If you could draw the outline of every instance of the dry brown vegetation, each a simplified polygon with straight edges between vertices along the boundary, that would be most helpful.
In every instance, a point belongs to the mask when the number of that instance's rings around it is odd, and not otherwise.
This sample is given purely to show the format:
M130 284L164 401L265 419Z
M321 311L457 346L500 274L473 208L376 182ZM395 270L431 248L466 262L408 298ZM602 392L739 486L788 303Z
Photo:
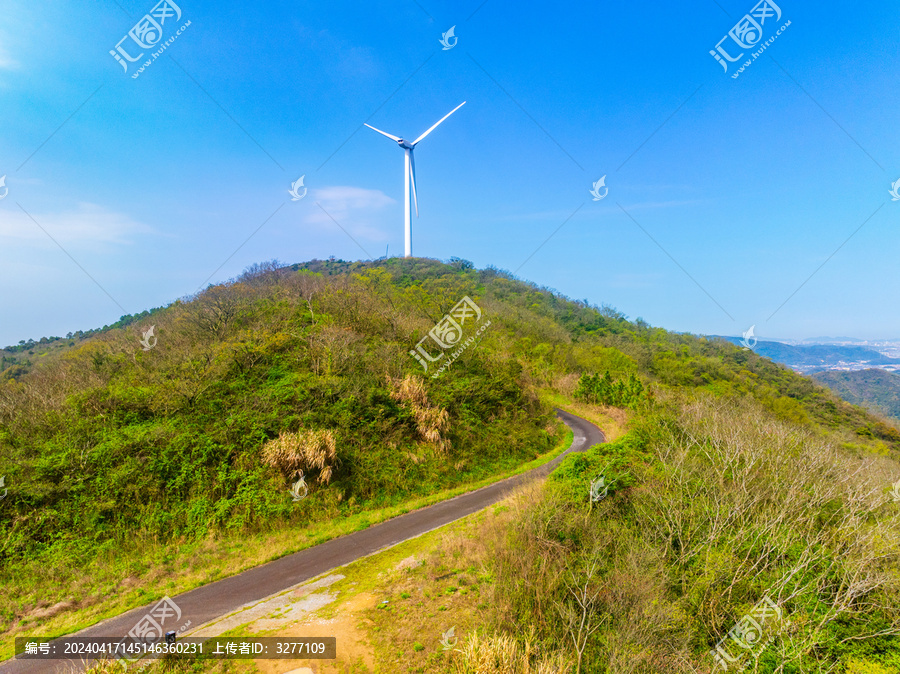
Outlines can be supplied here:
M708 648L764 595L783 608L787 622L754 672L885 674L893 671L854 649L870 641L900 632L900 528L885 486L896 480L897 462L885 457L855 455L802 428L780 422L751 401L723 401L704 395L679 406L647 441L648 463L630 465L636 482L590 509L575 507L557 481L524 487L505 503L444 535L441 546L414 560L405 560L379 582L390 591L390 604L371 611L382 664L392 671L454 672L458 674L559 674L579 671L634 674L711 673ZM440 650L439 633L453 623L460 641L451 652Z
M408 374L403 379L388 377L388 384L390 388L392 398L401 403L412 413L416 421L418 432L422 439L429 443L440 453L447 453L451 447L449 440L445 437L450 429L448 411L430 403L421 377Z
M705 398L684 406L679 432L655 444L657 456L665 467L665 480L649 481L635 500L636 512L676 569L704 568L701 577L682 576L683 591L690 596L693 612L714 634L724 634L734 622L736 606L752 604L752 596L761 592L804 617L782 645L780 659L785 663L802 664L803 655L832 640L836 623L859 623L843 643L900 633L900 526L885 487L886 463L898 469L896 460L847 452L806 429L779 422L748 400L739 405ZM879 629L873 630L865 624L874 615L879 616Z
M314 470L319 471L318 480L320 484L329 484L337 456L334 433L330 430L321 430L305 430L283 433L264 445L262 453L264 463L277 469L289 478L297 474L309 474Z
M460 649L460 654L455 663L455 671L459 674L566 674L571 671L571 663L561 654L550 656L540 653L540 649L536 648L533 633L525 636L523 642L507 635L496 635L480 636L477 632L470 635Z

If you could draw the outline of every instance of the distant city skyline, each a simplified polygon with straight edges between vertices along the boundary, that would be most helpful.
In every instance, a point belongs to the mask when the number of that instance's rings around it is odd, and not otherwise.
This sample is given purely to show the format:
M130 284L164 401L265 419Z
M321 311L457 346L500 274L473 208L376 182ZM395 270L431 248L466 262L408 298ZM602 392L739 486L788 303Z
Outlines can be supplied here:
M900 126L897 122L900 5L880 1L837 13L819 5L725 0L647 8L626 3L584 4L565 11L498 0L452 3L433 0L401 0L392 5L302 1L229 6L203 1L122 0L74 6L35 0L7 0L0 37L0 293L0 345L96 328L239 275L249 264L275 258L291 263L318 258L366 259L403 251L403 173L398 158L363 123L414 137L462 100L468 102L417 160L420 215L414 226L414 254L446 260L454 256L511 271L517 276L679 333L739 335L755 324L758 339L841 335L884 340L900 336L900 316L888 309L900 290L896 261L900 237ZM750 12L761 22L762 36L731 31ZM750 45L736 61L736 38Z

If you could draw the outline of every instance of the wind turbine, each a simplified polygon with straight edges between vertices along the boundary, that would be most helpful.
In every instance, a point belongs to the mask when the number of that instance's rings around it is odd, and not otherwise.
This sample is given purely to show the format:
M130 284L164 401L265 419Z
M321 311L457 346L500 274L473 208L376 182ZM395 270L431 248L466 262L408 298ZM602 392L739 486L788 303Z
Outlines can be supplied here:
M416 145L428 135L458 109L464 105L464 101L428 129L415 140L411 142L380 130L366 123L365 126L397 142L405 151L404 168L404 212L405 234L405 257L411 257L411 220L410 197L410 185L412 189L412 196L418 218L418 214L414 157L413 153Z

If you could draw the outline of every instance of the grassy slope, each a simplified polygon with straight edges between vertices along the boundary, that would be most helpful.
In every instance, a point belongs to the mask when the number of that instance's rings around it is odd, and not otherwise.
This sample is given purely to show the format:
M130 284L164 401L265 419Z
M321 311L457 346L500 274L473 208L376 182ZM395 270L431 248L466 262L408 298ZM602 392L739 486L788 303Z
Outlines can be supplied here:
M131 604L168 590L162 567L176 574L179 587L232 570L243 539L287 541L282 532L354 516L364 521L367 510L388 507L511 468L551 448L549 407L535 394L571 395L579 371L637 373L661 390L702 390L720 396L750 396L775 417L801 424L855 452L896 453L900 438L893 426L843 402L803 377L726 343L670 333L628 320L613 310L588 307L497 273L421 260L392 260L376 263L313 262L292 271L250 276L228 286L212 288L190 302L179 302L153 316L160 344L147 354L136 347L142 325L108 331L0 387L0 453L10 464L11 501L0 514L5 541L3 575L7 629L34 610L38 591L59 602L86 595L101 614L106 596L137 588ZM478 348L468 350L440 380L426 380L429 400L450 412L449 451L425 439L409 406L392 399L386 380L419 368L405 353L465 293L476 299L493 324ZM332 483L316 485L299 509L290 505L284 476L260 463L260 446L280 432L302 428L333 429L339 439L339 460ZM98 558L109 570L102 583L71 568L96 568ZM207 548L211 553L192 562L174 552L173 543L189 550ZM192 571L217 555L219 570ZM71 608L63 607L59 626Z

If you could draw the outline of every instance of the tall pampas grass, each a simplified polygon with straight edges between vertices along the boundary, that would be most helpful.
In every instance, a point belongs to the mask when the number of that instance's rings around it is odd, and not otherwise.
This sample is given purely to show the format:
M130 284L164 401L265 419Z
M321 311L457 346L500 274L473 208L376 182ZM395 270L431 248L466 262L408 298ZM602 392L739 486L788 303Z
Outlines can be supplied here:
M412 412L417 424L417 430L422 439L435 446L439 452L446 453L450 448L450 441L445 437L450 428L448 412L444 409L432 404L428 399L422 379L413 375L407 375L403 380L388 377L388 383L391 397L405 406Z
M289 477L302 470L306 473L319 470L318 480L319 484L328 484L332 476L334 464L336 460L336 444L333 432L329 430L302 430L295 432L287 432L267 442L263 448L263 460L265 464L276 468Z

